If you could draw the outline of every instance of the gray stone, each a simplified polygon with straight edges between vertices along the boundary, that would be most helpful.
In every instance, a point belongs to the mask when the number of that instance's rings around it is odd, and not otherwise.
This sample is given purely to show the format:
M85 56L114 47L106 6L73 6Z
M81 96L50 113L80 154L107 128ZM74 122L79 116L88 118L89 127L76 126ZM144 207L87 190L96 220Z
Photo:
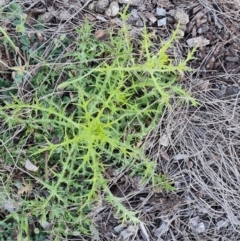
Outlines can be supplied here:
M167 22L166 20L167 20L166 16L165 18L159 19L157 22L158 27L163 26L165 26Z
M192 218L189 223L192 229L193 230L198 233L203 233L205 230L205 225L202 221L201 223L200 220L199 216Z
M156 15L159 16L166 16L166 10L160 7L157 7L156 10Z
M131 14L131 16L137 19L139 18L138 12L137 9L132 9Z
M225 96L229 96L234 95L239 93L240 91L239 87L233 86L229 85L231 86L227 86L225 93Z
M176 10L172 9L169 11L169 14L173 17L175 17L176 13Z
M100 0L96 3L95 10L97 13L104 13L109 4L109 0Z
M185 34L183 30L182 32L182 29L178 29L177 35L182 38L182 36L183 38Z
M189 39L186 41L189 47L196 47L196 46L200 47L205 46L211 43L210 42L210 41L202 36L198 36L200 37L197 37Z
M96 3L97 2L93 2L88 5L88 9L91 11L95 11Z
M186 30L187 26L185 25L179 25L179 29L181 29L184 33Z
M142 20L140 19L138 19L135 24L136 27L143 27L144 25Z
M119 6L117 2L111 2L109 6L105 12L106 15L110 17L115 17L119 12Z
M208 31L209 29L209 27L208 26L204 26L202 27L201 27L196 31L200 34L202 34Z
M189 16L184 12L185 11L181 9L177 9L175 15L175 17L174 15L176 21L183 25L188 23L189 21Z

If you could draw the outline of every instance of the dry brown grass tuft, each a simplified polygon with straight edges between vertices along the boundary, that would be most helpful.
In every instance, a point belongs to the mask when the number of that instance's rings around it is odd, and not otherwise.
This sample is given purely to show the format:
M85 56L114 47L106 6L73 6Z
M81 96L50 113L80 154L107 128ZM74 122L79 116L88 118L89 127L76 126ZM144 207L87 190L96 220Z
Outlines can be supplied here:
M179 240L216 240L221 237L225 240L240 240L240 234L239 230L240 220L240 197L239 193L240 179L240 99L239 97L240 93L226 98L218 99L211 89L199 91L199 85L193 93L200 104L198 108L179 105L179 101L175 101L173 109L167 110L160 120L158 128L154 135L149 136L148 150L151 154L151 157L158 160L159 169L168 175L173 181L177 189L177 193L184 201L177 209L165 215L160 215L159 219L166 220L171 220L166 232L161 237L165 240L175 240L169 238L172 236ZM160 141L164 134L168 137L169 145L165 148ZM166 152L170 159L166 161ZM200 82L200 80L195 80L195 82Z

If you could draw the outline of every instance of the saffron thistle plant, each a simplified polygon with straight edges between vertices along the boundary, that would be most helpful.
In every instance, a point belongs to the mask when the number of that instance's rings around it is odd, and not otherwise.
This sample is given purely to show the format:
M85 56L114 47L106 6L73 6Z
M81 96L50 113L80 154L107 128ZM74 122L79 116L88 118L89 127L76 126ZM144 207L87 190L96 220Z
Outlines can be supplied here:
M144 156L142 147L143 139L157 123L164 107L169 105L169 99L176 95L180 95L187 101L196 104L193 98L181 88L177 84L179 73L190 70L185 64L192 58L193 52L189 53L186 59L176 65L166 52L177 37L177 31L173 32L172 36L168 41L164 42L157 53L151 52L152 42L146 28L143 29L139 53L134 50L126 21L127 17L126 12L122 15L123 25L117 35L111 34L108 42L102 42L92 37L92 29L88 23L76 31L78 35L77 49L64 57L73 59L72 63L63 69L68 76L67 80L58 85L58 94L46 95L36 90L32 100L27 102L15 97L0 109L0 118L5 131L2 135L1 153L5 153L2 158L9 166L15 164L22 171L32 188L22 195L21 207L7 217L17 221L20 227L25 227L21 232L21 238L30 237L30 232L26 225L37 221L43 227L50 226L45 231L53 236L55 240L60 240L61 235L66 237L77 236L81 233L89 234L92 221L89 214L94 207L99 204L99 200L105 201L115 208L115 214L124 222L128 221L135 223L140 222L135 212L127 209L121 199L114 196L107 185L111 181L106 173L110 167L132 176L137 175L141 177L141 181L169 191L173 189L164 176L160 176L156 171L156 163ZM39 169L32 171L23 171L27 159ZM18 217L28 213L28 222ZM17 146L9 136L17 136ZM36 74L34 83L38 80Z

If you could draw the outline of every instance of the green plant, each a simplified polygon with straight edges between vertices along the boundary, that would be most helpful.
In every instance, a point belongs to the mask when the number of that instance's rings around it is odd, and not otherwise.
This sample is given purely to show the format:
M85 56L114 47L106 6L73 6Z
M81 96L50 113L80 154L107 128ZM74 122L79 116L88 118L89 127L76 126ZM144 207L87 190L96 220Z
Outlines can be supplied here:
M11 157L7 154L2 157L6 163L17 165L19 169L30 177L33 188L32 196L23 198L22 204L20 209L22 213L28 213L40 223L49 222L52 226L50 233L57 241L61 235L68 237L82 233L89 234L92 221L87 214L103 199L115 207L116 215L124 222L129 221L135 223L140 222L135 212L127 209L119 198L114 197L108 186L110 180L106 173L109 167L114 168L133 176L138 174L143 182L149 182L152 186L164 188L169 191L173 189L164 176L160 176L156 171L156 163L144 156L141 146L144 138L157 123L163 109L174 95L182 95L186 101L196 104L193 98L180 87L176 85L179 73L189 70L185 63L192 58L193 52L189 53L186 60L174 65L172 59L165 53L177 37L175 30L170 40L164 42L158 51L153 53L150 37L145 27L142 36L140 52L135 52L126 22L126 11L122 16L124 25L117 34L111 34L109 42L101 42L91 36L91 27L87 22L82 29L77 30L79 43L76 50L66 56L73 59L72 63L63 69L68 78L65 82L58 85L58 90L64 95L60 98L57 94L47 95L47 87L35 92L32 100L27 102L13 96L10 102L6 101L0 110L0 116L6 131L3 135L0 151L4 153L11 153ZM21 220L18 212L8 215L16 220L24 235L28 235L28 219ZM23 167L26 160L30 160L38 169L38 171L24 171ZM37 88L39 74L44 74L45 70L41 70L33 82L33 87ZM17 146L8 138L14 134L17 142ZM45 83L50 87L54 84L47 78Z

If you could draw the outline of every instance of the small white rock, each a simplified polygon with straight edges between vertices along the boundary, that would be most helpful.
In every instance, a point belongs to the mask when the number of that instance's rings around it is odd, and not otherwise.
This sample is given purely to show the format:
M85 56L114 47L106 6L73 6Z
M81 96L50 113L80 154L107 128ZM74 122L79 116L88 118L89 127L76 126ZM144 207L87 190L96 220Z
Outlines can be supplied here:
M105 12L105 11L109 4L109 1L107 0L100 0L96 3L95 10L97 13L101 13Z
M189 47L196 47L196 46L200 47L208 45L210 42L210 41L202 36L197 37L193 38L187 40L187 43Z
M181 37L184 37L185 33L183 30L179 29L178 30L177 35Z
M26 159L24 165L25 168L29 171L37 172L38 171L38 167L33 164L30 160Z
M203 222L200 222L196 230L198 234L199 233L203 233L205 230L205 226Z
M165 26L167 22L166 20L167 20L166 16L165 18L159 19L157 22L158 27L163 26Z
M139 18L138 12L137 9L132 9L131 12L131 16L137 19Z
M157 7L156 10L156 15L159 16L166 16L166 10L160 7Z
M189 222L191 228L198 233L203 233L205 230L205 224L202 222L200 222L200 219L198 215L197 217L191 218Z
M160 138L160 140L159 140L161 145L165 147L168 147L169 143L169 140L167 134L163 134Z
M106 15L110 17L115 17L119 12L119 6L117 2L111 2L109 6L105 12Z
M175 17L176 13L176 10L172 9L169 11L169 14L173 17Z
M180 22L180 24L184 25L188 23L189 21L189 16L181 9L177 9L175 15L175 17L176 21Z

